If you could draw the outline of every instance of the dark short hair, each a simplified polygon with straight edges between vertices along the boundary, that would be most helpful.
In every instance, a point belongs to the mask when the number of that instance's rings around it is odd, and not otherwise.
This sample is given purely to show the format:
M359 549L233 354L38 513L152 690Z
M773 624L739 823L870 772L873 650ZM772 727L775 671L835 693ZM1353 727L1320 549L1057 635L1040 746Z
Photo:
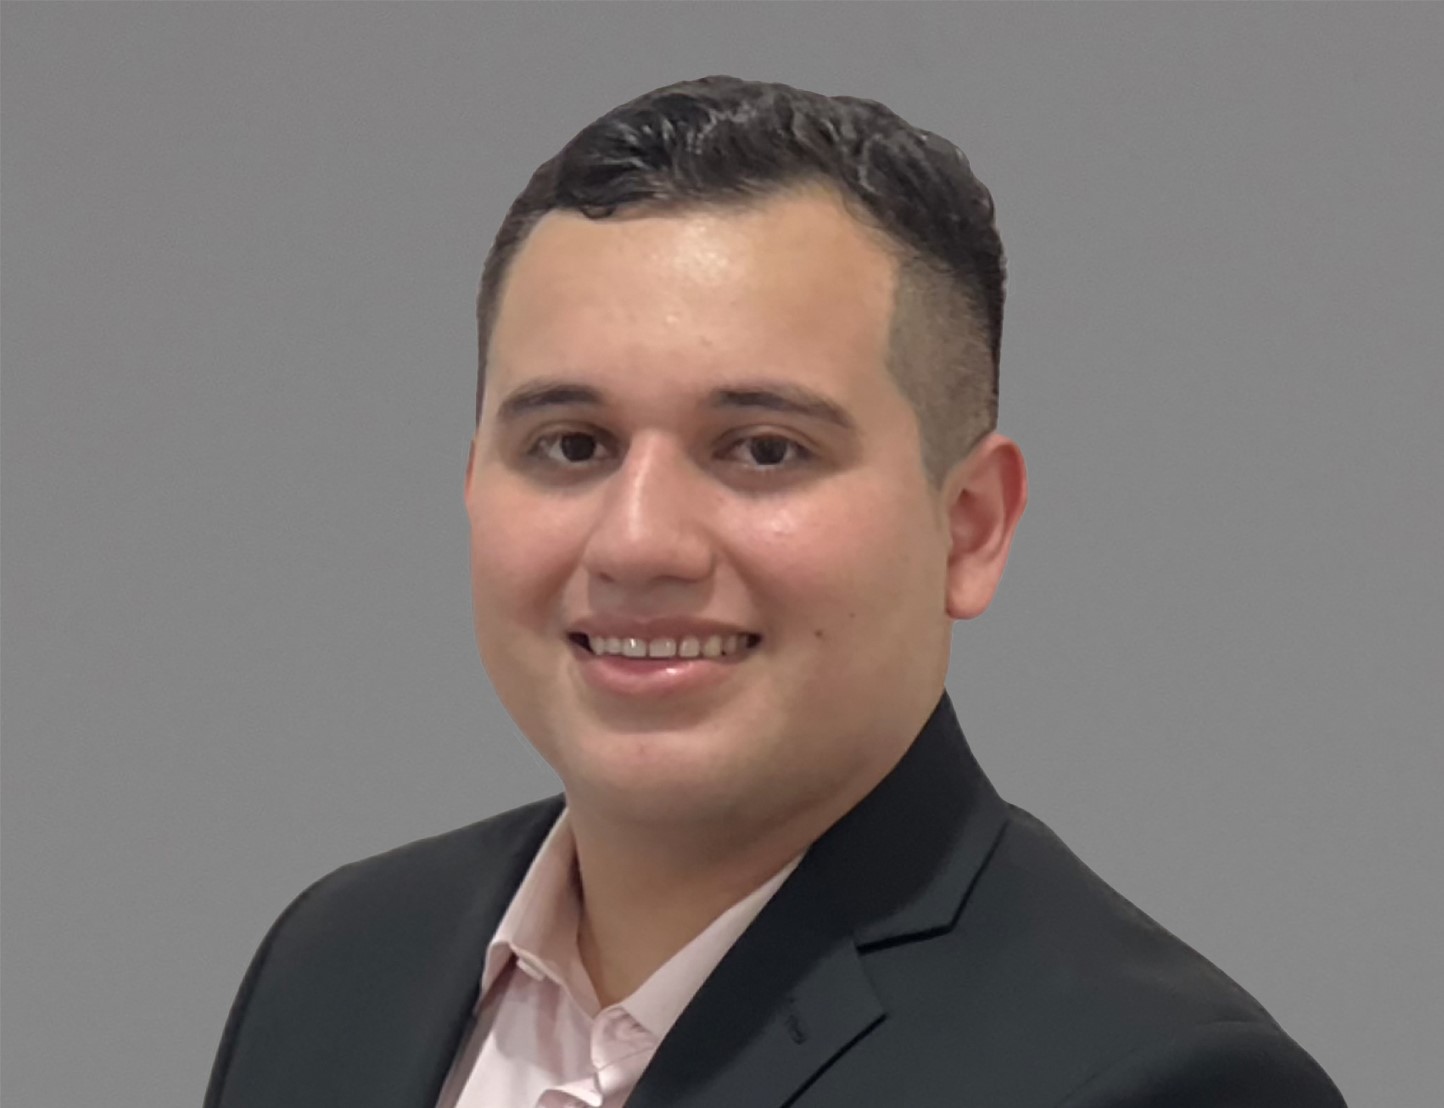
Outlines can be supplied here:
M508 210L486 259L477 302L479 354L475 417L480 420L489 342L509 266L534 225L550 210L574 211L601 220L624 208L671 209L707 205L749 205L787 191L819 185L830 187L859 221L881 233L900 265L889 338L888 369L918 415L926 472L934 486L996 423L1005 265L992 197L955 144L908 123L879 102L848 96L827 96L781 84L718 75L668 85L642 95L592 121L537 170Z

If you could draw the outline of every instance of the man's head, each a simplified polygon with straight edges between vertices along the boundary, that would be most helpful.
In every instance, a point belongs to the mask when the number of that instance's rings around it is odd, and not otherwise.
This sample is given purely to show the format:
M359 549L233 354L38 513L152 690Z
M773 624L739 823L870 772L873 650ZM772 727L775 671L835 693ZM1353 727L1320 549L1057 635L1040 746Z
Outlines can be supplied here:
M477 635L483 661L506 707L563 780L573 806L597 818L745 834L821 812L834 819L892 767L937 701L946 675L952 620L977 616L992 599L1027 492L1021 454L993 429L1002 261L987 195L952 148L912 131L880 107L717 78L651 94L593 124L541 170L513 209L487 263L480 304L484 382L466 484ZM724 630L744 634L733 657L640 661L595 656L590 648L608 638L672 639L680 656ZM872 197L904 231L923 240L934 226L955 266L973 258L968 276L910 255L834 178L840 173Z

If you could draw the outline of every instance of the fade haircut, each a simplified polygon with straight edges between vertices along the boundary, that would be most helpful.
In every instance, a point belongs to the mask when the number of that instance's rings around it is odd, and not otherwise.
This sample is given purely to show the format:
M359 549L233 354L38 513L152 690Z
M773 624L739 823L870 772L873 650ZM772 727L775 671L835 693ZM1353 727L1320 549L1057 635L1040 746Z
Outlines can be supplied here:
M644 94L598 117L538 168L506 214L484 263L477 304L479 352L475 418L481 417L489 342L509 267L533 227L548 211L575 211L591 219L605 219L624 209L668 211L708 205L747 207L781 194L820 185L829 188L894 257L898 266L885 366L917 414L926 478L937 489L950 468L997 424L998 374L1006 267L992 197L955 144L908 123L877 101L845 96L827 96L781 84L718 75L671 84Z

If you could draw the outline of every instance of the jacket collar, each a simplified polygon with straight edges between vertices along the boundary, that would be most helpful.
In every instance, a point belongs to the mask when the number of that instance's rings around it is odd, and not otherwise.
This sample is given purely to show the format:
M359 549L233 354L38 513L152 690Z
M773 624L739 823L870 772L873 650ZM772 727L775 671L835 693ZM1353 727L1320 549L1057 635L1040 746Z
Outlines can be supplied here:
M886 1014L863 968L862 954L879 945L920 939L950 929L1004 825L1007 810L973 758L945 691L915 741L891 773L866 797L813 844L800 865L706 981L659 1048L628 1102L630 1108L767 1108L784 1103L832 1059L864 1037Z
M864 950L896 939L919 938L951 927L972 883L997 838L1005 818L1005 807L972 755L945 691L915 741L893 771L813 845L806 860L848 921L858 948Z

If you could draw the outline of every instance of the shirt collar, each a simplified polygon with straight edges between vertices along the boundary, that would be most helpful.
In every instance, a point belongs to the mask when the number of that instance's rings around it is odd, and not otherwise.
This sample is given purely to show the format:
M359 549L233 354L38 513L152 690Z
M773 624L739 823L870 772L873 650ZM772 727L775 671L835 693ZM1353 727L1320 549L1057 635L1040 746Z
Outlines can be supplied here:
M635 1020L660 1040L667 1033L709 975L801 861L804 852L796 856L769 880L728 909L656 971L621 1004Z
M571 988L569 952L574 956L579 915L579 898L575 884L575 844L564 807L543 841L500 922L487 950L480 996L485 997L513 955L522 969L533 977L547 976Z
M488 945L478 1007L513 956L521 970L536 978L548 978L567 991L586 1010L595 1012L598 999L577 953L577 930L580 914L580 894L576 874L576 852L567 810L563 808L538 850ZM661 1040L711 972L800 863L804 850L756 889L724 912L618 1005L651 1034Z

